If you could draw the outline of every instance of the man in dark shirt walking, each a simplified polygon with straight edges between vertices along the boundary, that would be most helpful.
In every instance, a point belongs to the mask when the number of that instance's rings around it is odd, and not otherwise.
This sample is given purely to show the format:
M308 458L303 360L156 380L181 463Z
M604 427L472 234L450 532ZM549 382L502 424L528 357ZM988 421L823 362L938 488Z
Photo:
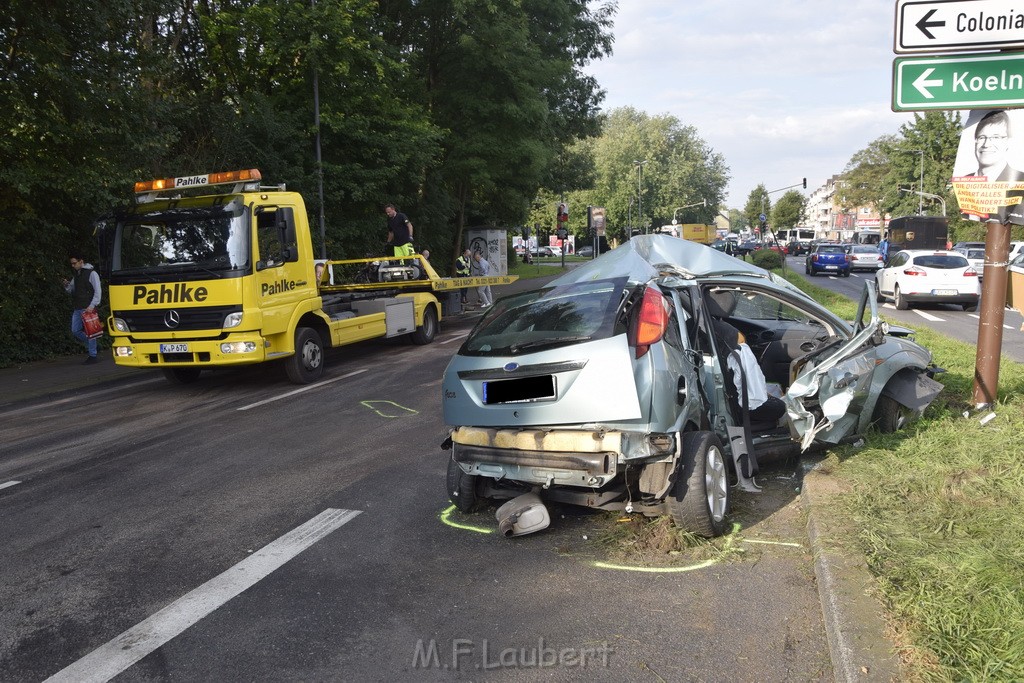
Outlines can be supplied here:
M413 226L405 214L398 212L393 203L385 206L385 212L387 216L388 242L393 248L395 257L412 256L415 252L412 244L413 238Z

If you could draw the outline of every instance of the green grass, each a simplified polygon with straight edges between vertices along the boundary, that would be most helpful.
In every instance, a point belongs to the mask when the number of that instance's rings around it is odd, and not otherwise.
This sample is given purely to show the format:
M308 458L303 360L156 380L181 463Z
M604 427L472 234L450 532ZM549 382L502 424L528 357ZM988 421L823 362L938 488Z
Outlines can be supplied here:
M855 528L855 541L875 575L910 680L928 681L1024 681L1024 454L1024 365L1005 360L1001 363L996 418L982 426L979 419L989 412L971 413L975 347L921 327L915 331L916 341L932 351L936 363L949 371L938 378L946 387L921 420L895 435L870 434L864 448L845 447L834 450L831 473L845 484L836 508ZM785 276L845 319L853 317L856 306L850 300L813 285L791 271Z

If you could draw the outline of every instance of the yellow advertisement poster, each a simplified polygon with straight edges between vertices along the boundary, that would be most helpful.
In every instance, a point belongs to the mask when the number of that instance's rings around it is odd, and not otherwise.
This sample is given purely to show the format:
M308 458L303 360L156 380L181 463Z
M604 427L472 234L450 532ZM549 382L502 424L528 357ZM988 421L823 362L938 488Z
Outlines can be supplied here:
M961 137L951 182L961 210L966 219L1024 225L1024 208L1021 203L1024 192L1024 166L1024 150L1019 142L1024 136L1015 136L1016 130L1024 126L1024 120L1020 120L1020 112L1013 110L975 110L967 117Z

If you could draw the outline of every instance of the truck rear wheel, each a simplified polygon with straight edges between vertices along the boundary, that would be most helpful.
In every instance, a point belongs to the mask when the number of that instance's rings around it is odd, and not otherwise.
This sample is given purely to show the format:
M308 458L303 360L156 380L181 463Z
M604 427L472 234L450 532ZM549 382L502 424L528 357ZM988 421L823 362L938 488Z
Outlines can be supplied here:
M411 333L411 338L414 343L418 345L423 345L431 343L436 335L438 327L437 315L434 306L428 305L424 311L423 324Z
M296 331L295 348L295 354L286 359L286 369L289 379L293 382L299 384L308 384L318 379L323 374L324 366L324 353L323 342L318 331L308 327L301 327Z

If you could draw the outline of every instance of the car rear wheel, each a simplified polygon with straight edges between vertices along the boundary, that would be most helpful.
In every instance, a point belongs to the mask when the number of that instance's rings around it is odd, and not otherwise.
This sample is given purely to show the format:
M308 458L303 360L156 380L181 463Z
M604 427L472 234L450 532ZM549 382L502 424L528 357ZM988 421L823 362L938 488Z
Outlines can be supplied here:
M911 411L894 399L883 394L879 397L874 416L874 422L878 430L883 433L893 433L903 428L909 421L911 417Z
M894 301L895 307L899 310L908 310L910 306L908 301L903 297L900 289L898 285L894 289Z
M729 495L728 471L721 443L717 436L710 432L690 432L682 435L682 454L676 474L676 478L668 499L669 510L675 524L685 530L706 537L722 536L726 527L725 516L728 509Z
M976 302L972 304L962 304L963 311L968 312L975 312L979 306Z
M478 477L474 475L467 475L453 459L449 459L446 480L447 490L450 501L460 512L467 513L475 511L482 501L477 494L477 485Z

